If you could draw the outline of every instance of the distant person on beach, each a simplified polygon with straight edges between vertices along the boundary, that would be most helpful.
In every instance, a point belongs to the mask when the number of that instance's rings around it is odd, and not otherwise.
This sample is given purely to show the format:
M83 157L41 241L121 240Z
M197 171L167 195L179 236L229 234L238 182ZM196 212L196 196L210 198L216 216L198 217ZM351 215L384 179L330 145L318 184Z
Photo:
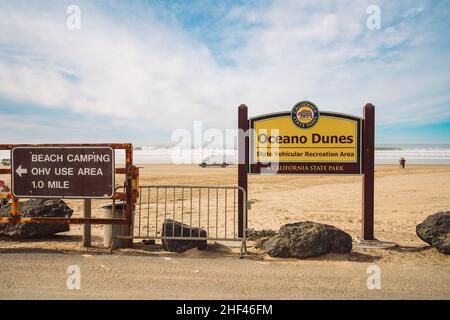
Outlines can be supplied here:
M406 160L404 157L400 157L402 158L399 160L399 164L404 170L405 166Z
M9 193L10 191L10 189L8 188L3 180L0 180L0 193ZM7 204L8 203L8 199L0 199L0 207Z

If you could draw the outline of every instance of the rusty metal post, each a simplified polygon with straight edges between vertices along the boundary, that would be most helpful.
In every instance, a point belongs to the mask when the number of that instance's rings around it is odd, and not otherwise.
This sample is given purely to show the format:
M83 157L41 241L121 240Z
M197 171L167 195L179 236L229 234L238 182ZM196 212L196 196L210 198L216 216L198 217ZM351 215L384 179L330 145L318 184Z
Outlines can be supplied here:
M125 236L133 236L134 231L134 227L133 214L135 205L133 200L133 179L135 166L134 168L133 163L133 147L131 144L126 146L126 181L125 185L126 191L126 200L125 213L127 222L126 229L124 233ZM129 239L124 241L124 246L131 248L133 244L133 240Z
M13 217L17 217L19 214L19 199L17 198L12 198L11 201L11 216Z
M362 240L374 240L374 164L374 155L375 133L375 108L372 104L368 103L364 108L363 133L363 170L364 170L362 186Z
M83 227L83 247L90 247L91 245L91 225L89 224L84 224ZM84 199L84 218L91 218L91 213L92 203L91 199Z
M248 131L249 127L248 118L248 110L247 106L243 104L239 106L238 111L238 186L245 190L245 194L242 192L238 192L238 235L241 239L244 235L244 210L247 210L248 190L248 176L249 154L249 142ZM245 215L246 220L247 219L247 215ZM245 225L248 225L246 221Z

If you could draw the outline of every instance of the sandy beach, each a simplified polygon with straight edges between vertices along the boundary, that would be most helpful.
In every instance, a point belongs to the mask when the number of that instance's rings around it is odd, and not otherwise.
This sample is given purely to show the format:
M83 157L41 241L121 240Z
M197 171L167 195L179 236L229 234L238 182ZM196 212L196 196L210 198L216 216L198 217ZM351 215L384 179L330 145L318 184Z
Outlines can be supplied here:
M412 165L403 170L396 166L378 165L375 174L375 235L377 239L396 242L399 246L393 250L354 248L352 252L344 255L330 254L317 258L304 260L271 258L254 247L254 242L249 242L249 254L242 260L238 259L239 248L213 244L205 251L191 250L182 254L150 250L136 241L136 249L120 249L110 255L102 245L103 226L93 226L93 247L87 249L80 246L82 226L72 225L71 231L52 238L29 241L14 241L4 238L0 239L0 298L87 298L202 299L238 298L259 299L304 299L377 298L450 299L450 257L439 253L418 238L414 228L429 215L437 212L450 210L450 166ZM278 230L282 224L307 220L334 225L356 238L361 233L361 176L282 176L249 176L249 198L253 204L248 216L249 228ZM203 168L193 165L152 165L142 165L140 173L140 185L172 184L207 185L237 185L237 168L233 166L226 168ZM67 290L65 286L67 265L78 264L82 271L82 290ZM381 267L382 285L381 290L369 290L366 285L367 267L374 264ZM75 210L74 216L81 216L83 201L67 200L68 205ZM93 201L93 216L102 216L101 206L109 201ZM117 182L124 178L117 175Z

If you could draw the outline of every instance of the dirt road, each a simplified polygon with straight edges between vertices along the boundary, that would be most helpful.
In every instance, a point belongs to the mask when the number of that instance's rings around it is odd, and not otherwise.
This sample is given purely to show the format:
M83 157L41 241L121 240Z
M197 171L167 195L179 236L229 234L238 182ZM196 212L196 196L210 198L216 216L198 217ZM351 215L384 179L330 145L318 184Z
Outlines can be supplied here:
M0 299L110 299L114 298L123 299L343 299L406 299L450 299L450 278L447 265L405 264L401 265L385 263L377 264L381 269L381 289L368 290L367 285L367 267L374 263L342 261L329 261L325 265L323 259L303 261L294 260L282 261L259 261L251 259L240 260L235 256L212 258L176 256L134 256L121 254L105 255L91 255L67 254L55 252L25 252L4 250L0 254ZM68 290L66 284L68 278L67 269L70 265L79 266L81 275L81 290Z

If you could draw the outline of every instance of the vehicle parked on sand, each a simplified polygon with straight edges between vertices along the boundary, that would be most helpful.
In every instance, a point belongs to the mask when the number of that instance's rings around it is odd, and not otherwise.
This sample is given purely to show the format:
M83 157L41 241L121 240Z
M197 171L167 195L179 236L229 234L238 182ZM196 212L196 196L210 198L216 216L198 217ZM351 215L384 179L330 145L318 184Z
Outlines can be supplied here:
M232 161L231 161L224 156L210 156L206 158L198 165L203 168L204 168L208 166L220 166L223 168L224 168L232 164Z

